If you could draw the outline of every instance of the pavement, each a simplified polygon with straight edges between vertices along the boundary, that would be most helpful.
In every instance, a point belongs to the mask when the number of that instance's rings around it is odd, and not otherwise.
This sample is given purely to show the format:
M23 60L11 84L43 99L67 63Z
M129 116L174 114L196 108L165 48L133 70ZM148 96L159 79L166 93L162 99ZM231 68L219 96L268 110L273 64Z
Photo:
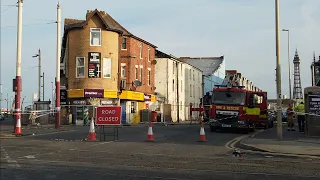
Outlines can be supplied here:
M293 155L305 155L316 156L320 157L320 137L309 137L304 134L302 134L298 131L287 131L286 125L283 125L283 137L281 141L277 136L277 129L275 128L269 129L247 137L240 142L240 148L253 150L265 152L277 153Z
M170 180L223 179L229 180L234 179L258 179L265 180L269 179L278 180L282 179L295 180L311 180L320 178L320 160L307 158L290 158L279 156L272 157L259 154L245 154L241 157L234 157L231 150L225 147L226 143L244 135L229 132L221 133L210 132L209 127L205 126L207 142L198 142L200 126L192 125L176 125L172 126L153 126L155 142L146 142L148 126L130 126L119 129L119 140L93 141L73 141L87 136L89 127L82 127L74 131L59 132L52 134L42 134L34 136L27 136L11 139L1 139L1 180L35 180L94 179L106 179L110 180L133 179L163 179ZM65 139L69 141L54 140L55 138Z
M29 126L22 126L22 135L20 136L27 136L32 135L32 136L36 135L47 134L62 132L67 131L75 131L80 128L78 126L68 125L61 126L61 128L57 129L55 129L55 125L53 124L49 124L47 125L43 125L35 126L37 125ZM14 134L13 122L13 119L11 118L7 118L3 121L0 121L0 137L1 139L6 138L14 138L18 137Z

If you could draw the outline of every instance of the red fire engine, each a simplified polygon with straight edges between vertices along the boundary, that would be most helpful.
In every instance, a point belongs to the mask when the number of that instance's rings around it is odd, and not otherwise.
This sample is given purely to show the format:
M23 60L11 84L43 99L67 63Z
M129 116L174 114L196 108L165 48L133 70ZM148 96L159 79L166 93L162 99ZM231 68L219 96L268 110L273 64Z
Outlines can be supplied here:
M228 128L229 129L240 129L247 133L254 131L256 126L262 126L268 128L273 126L273 121L269 120L268 115L267 106L268 108L267 99L267 92L259 92L249 91L244 88L244 86L226 86L220 85L213 89L211 97L208 92L204 98L203 108L194 108L190 104L190 115L194 111L201 111L203 115L205 121L207 121L209 125L212 132L216 131L218 129Z

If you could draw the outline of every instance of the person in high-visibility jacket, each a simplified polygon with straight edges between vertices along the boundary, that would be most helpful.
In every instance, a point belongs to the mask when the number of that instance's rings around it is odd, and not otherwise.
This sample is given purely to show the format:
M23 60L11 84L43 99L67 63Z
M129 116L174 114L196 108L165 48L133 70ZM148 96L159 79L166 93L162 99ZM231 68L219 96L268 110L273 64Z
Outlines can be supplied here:
M305 115L304 111L305 112L304 104L302 101L300 104L295 107L295 111L297 115L299 129L299 133L300 132L304 133L305 131Z

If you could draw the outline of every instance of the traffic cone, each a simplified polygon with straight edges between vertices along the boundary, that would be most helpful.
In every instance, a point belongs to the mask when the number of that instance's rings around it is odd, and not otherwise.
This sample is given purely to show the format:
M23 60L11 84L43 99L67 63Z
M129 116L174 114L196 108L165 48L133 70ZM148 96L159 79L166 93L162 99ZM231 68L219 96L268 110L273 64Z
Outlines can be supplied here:
M17 135L21 135L22 134L21 129L21 121L22 120L18 119L15 130L15 134Z
M153 132L152 127L152 123L150 120L149 124L148 131L147 141L154 141Z
M200 134L200 138L199 142L206 142L207 141L205 135L204 125L202 121L201 124Z
M93 141L97 140L96 139L96 135L95 130L93 117L91 120L90 127L89 131L88 140Z

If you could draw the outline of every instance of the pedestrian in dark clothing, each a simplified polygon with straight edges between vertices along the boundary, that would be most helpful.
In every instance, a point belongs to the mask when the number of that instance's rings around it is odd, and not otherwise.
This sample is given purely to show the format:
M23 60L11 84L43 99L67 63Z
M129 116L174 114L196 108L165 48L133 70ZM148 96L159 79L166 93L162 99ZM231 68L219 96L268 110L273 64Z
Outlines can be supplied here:
M299 132L305 133L305 118L304 103L302 102L297 106L296 105L295 110L297 115L299 130Z

